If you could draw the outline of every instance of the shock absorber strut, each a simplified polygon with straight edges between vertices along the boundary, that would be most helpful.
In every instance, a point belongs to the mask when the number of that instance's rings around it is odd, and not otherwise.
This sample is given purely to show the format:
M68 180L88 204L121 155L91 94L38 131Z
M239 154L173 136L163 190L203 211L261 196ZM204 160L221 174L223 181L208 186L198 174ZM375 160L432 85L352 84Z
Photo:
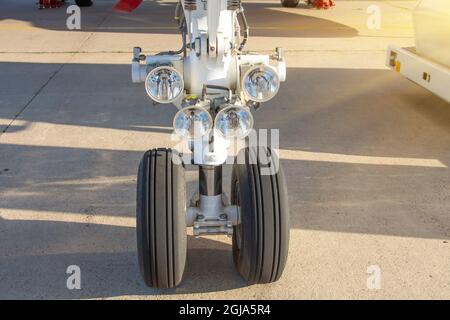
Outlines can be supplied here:
M187 219L193 226L194 235L197 236L204 234L220 234L231 235L233 231L232 226L238 219L237 207L224 207L222 201L222 166L199 165L199 207L191 207L187 209Z
M216 196L222 194L222 166L216 166L201 165L199 168L199 191L200 195L209 196Z

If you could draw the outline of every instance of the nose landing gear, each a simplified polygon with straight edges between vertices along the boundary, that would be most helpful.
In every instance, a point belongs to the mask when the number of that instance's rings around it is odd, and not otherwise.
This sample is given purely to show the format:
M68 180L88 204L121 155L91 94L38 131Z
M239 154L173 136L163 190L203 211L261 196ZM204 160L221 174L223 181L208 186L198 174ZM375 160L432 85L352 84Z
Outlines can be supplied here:
M248 27L241 1L215 0L179 0L175 14L181 34L183 46L180 50L163 52L155 55L142 55L139 47L134 50L132 65L132 82L145 82L146 93L155 102L168 104L172 103L179 109L174 118L174 133L181 139L177 145L184 152L180 158L175 150L165 149L155 149L147 152L141 162L138 174L137 207L137 237L140 269L147 285L158 288L173 288L181 282L186 261L186 228L192 226L194 236L224 235L232 237L232 252L237 270L249 284L274 282L280 278L286 263L289 238L289 217L286 185L276 154L269 149L255 147L265 143L262 132L254 131L253 109L270 100L278 93L281 84L286 78L286 63L282 49L278 47L273 55L255 54L243 50L248 38ZM184 172L183 164L199 166L198 191L186 205ZM223 166L234 152L242 149L233 163L232 202L222 190ZM137 3L143 0L122 0L118 3ZM271 144L276 142L271 135Z

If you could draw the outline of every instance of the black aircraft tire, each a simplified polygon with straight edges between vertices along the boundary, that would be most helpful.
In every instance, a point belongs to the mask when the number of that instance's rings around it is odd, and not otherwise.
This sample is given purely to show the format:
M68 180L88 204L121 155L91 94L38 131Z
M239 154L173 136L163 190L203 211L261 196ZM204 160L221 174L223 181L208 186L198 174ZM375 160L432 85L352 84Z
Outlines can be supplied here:
M185 215L186 203L186 189L183 164L175 164L172 160L173 153L171 149L154 149L146 152L140 162L137 180L137 191L136 220L138 257L140 270L146 284L151 287L158 288L174 288L181 282L185 267L187 246L186 233L186 219Z
M238 271L248 284L270 283L278 280L282 274L287 260L289 241L289 214L287 188L281 165L273 152L266 148L246 148L241 151L236 159L245 159L245 161L238 161L233 165L231 192L231 202L240 208L240 224L234 227L232 246L234 263ZM268 167L272 167L272 174L263 173ZM278 163L278 170L275 169Z

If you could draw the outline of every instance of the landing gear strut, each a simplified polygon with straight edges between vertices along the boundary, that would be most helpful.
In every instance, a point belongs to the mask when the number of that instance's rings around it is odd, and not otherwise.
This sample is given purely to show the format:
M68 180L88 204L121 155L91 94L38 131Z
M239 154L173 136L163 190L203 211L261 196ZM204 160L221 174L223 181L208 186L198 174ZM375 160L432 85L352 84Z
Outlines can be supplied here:
M263 132L255 132L252 110L257 110L261 104L274 98L286 76L286 62L282 48L277 48L271 56L243 51L250 33L241 0L180 0L174 13L181 35L183 44L180 50L162 52L155 55L143 55L139 46L133 50L132 67L132 82L144 82L147 95L155 102L162 104L174 104L178 109L173 121L174 132L180 139L176 151L171 149L154 149L145 153L138 170L137 193L137 237L139 264L142 276L148 286L159 288L172 288L181 283L186 262L186 228L192 227L194 237L224 235L232 237L234 262L239 273L250 284L274 282L280 278L287 259L289 232L289 216L286 185L280 164L274 151L256 146L264 144ZM198 190L186 205L184 165L196 165L199 171ZM222 189L222 165L233 164L231 202ZM140 3L140 0L124 0L119 3ZM233 158L237 150L241 151Z

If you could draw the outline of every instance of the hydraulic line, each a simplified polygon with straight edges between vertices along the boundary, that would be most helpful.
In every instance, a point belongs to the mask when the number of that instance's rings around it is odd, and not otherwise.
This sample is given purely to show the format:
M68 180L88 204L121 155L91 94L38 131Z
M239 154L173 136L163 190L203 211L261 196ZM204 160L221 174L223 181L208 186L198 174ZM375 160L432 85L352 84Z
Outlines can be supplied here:
M182 9L181 2L179 2L176 7L175 12L175 19L177 22L179 31L181 31L182 35L182 48L177 51L169 51L161 52L155 55L177 55L182 53L185 58L187 54L186 51L187 47L186 45L187 27L186 20Z
M249 26L246 17L244 13L244 9L241 5L238 12L238 16L241 18L244 30L244 35L238 50L241 51L242 51L246 44L249 37Z
M197 0L184 0L184 8L188 13L188 21L190 25L192 22L192 11L198 10L197 9ZM192 27L191 25L188 29L189 37L189 48L192 48L192 44L195 40L191 33Z

